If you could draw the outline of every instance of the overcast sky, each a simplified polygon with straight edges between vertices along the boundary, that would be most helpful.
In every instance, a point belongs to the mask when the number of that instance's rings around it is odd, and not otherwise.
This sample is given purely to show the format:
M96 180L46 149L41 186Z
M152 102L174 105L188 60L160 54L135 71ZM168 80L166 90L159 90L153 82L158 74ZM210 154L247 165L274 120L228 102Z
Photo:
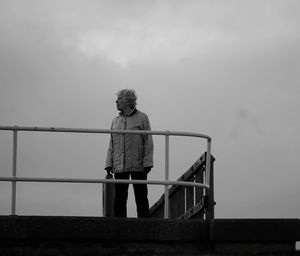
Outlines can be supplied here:
M299 156L300 104L300 0L230 0L226 1L176 0L115 1L13 0L0 0L0 125L88 128L109 128L113 117L118 114L115 106L116 92L123 88L134 88L138 95L138 109L148 114L153 130L168 130L206 133L212 137L212 152L216 159L215 168L215 182L216 218L300 218ZM18 176L103 178L105 174L103 169L109 135L95 135L28 133L22 132L19 137ZM99 215L101 211L101 189L99 185L37 184L18 184L17 214L67 215ZM205 141L186 138L171 137L171 179L177 179L205 151ZM11 176L12 133L1 131L0 136L0 176ZM155 166L148 179L160 179L164 177L163 137L155 137ZM0 182L0 214L10 214L11 183ZM163 191L161 187L149 186L149 197L152 204ZM135 216L135 205L131 188L129 200L129 216Z

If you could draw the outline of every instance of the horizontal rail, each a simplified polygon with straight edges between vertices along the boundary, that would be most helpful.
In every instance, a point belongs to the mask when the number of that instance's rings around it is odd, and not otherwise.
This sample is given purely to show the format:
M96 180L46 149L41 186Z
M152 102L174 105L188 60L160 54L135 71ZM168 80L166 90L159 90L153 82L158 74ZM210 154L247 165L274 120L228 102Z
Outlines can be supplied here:
M204 138L210 140L211 140L211 137L207 135L199 133L188 132L170 131L164 131L142 130L122 130L100 129L96 129L74 128L69 128L47 127L34 127L14 126L0 126L0 130L24 131L29 131L50 132L54 132L75 133L102 133L107 134L111 133L118 134L146 134L159 135L184 136L193 137Z
M0 177L0 181L22 182L41 182L62 183L87 183L91 184L106 183L112 183L133 184L141 184L162 185L174 185L189 186L200 187L208 189L209 187L205 184L197 183L193 182L175 181L169 181L147 180L133 180L111 179L92 179L60 178L42 178L20 177L14 177L16 178L8 177Z

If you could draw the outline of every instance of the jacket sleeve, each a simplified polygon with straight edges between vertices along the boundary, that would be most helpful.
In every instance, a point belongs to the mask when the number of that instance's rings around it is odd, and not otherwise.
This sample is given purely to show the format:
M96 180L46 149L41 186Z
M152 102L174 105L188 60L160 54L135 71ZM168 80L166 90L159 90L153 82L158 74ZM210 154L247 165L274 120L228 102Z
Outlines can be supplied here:
M152 135L143 135L144 147L144 152L143 167L153 167L153 148L154 148L153 144L153 140ZM144 121L144 130L151 130L151 128L148 116L147 115Z
M107 152L106 160L105 169L109 167L113 167L113 135L112 133L110 137L109 146ZM111 127L112 129L112 126Z

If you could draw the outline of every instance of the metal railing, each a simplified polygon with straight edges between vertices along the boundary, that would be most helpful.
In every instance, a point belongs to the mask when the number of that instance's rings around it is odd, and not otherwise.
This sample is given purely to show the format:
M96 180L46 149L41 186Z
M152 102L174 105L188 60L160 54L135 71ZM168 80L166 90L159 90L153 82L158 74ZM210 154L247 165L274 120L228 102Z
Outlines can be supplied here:
M211 148L211 138L205 134L185 132L167 131L156 131L134 130L122 130L100 129L64 128L58 128L52 127L48 128L42 127L33 127L11 126L0 126L0 130L13 131L13 147L12 170L12 177L0 177L0 181L7 181L12 182L11 214L16 216L16 190L17 182L46 182L69 183L118 183L163 185L165 188L165 197L164 218L169 218L169 185L175 185L186 186L201 187L209 190L210 178ZM144 134L165 136L165 180L130 180L108 179L84 179L62 178L45 178L17 177L17 170L18 135L18 131L43 132L77 133L117 134ZM182 181L169 181L169 136L186 136L190 137L203 138L207 140L206 170L205 183L190 182Z
M169 206L170 210L169 215L170 218L179 219L195 219L193 218L210 220L214 219L214 208L215 204L214 197L214 163L215 159L213 155L211 155L210 174L210 186L208 191L203 188L178 186L176 185L171 186L169 190ZM205 183L206 152L205 152L176 180L179 181ZM164 194L150 207L150 218L163 218L164 214ZM108 201L112 201L111 199Z

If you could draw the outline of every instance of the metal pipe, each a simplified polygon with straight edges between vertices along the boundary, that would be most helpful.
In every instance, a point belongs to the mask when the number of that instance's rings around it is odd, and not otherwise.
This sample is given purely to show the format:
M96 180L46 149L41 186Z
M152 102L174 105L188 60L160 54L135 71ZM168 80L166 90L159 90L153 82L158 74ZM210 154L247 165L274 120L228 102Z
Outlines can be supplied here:
M170 181L148 180L134 180L112 179L87 179L65 178L42 178L22 177L0 177L0 181L22 182L39 182L60 183L88 183L90 184L109 183L134 184L141 184L162 185L166 185L170 186L171 185L185 186L198 187L207 188L209 187L205 184L191 182L181 181Z
M15 178L17 177L17 129L13 130L13 151L12 168L12 177ZM12 215L16 215L16 180L12 180L12 196L11 207L11 211Z
M206 170L205 172L206 184L209 188L210 184L210 172L211 156L211 139L208 139L207 142L207 146L206 163Z
M101 133L112 134L110 133L119 134L142 134L163 135L182 136L195 137L209 139L211 138L207 135L199 133L187 132L172 131L168 131L138 130L122 130L100 129L95 129L73 128L68 128L46 127L34 127L12 126L0 126L0 130L7 130L28 131L49 132L60 132L81 133Z
M169 135L166 135L165 138L165 181L168 181L169 179ZM165 185L165 197L164 214L164 218L169 218L169 186L167 185Z

